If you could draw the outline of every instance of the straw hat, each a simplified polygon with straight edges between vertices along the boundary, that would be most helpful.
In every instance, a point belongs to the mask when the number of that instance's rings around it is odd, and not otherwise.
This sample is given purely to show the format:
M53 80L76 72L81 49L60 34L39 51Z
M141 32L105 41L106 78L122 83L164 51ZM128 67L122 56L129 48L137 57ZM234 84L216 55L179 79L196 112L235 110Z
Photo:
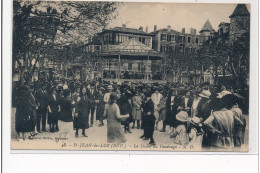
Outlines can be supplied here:
M199 126L200 124L200 118L196 117L194 117L190 119L190 123L196 126Z
M176 115L176 119L181 122L187 122L188 120L188 115L186 111L181 111Z

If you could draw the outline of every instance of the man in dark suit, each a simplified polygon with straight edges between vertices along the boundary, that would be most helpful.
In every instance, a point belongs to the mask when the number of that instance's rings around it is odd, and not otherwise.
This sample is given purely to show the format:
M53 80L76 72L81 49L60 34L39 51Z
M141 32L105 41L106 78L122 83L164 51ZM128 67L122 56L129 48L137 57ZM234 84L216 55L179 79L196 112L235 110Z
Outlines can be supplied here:
M47 95L46 88L43 84L36 92L36 96L35 97L37 105L39 106L37 112L37 131L40 132L41 132L41 131L40 125L42 120L42 131L46 132L46 116L48 103L47 102Z
M186 92L184 97L182 97L181 105L182 109L183 110L187 112L190 117L191 113L191 109L193 101L193 98L191 98L191 94L190 91L188 91Z
M52 133L56 131L56 132L59 131L58 122L58 115L60 111L60 109L58 97L56 93L56 87L53 87L51 90L52 93L51 94L49 97L48 102L48 123L50 127L50 132L52 132Z
M156 118L154 115L154 104L152 100L151 99L151 93L146 93L146 100L143 105L142 107L144 116L143 115L142 127L144 130L144 134L139 138L145 138L143 139L148 140L150 139L149 145L155 145L155 142L153 137L154 129Z
M89 107L91 115L91 123L90 127L93 127L94 111L95 113L96 104L97 96L97 92L95 88L95 84L93 82L90 86L90 88L87 92L87 94L90 106Z

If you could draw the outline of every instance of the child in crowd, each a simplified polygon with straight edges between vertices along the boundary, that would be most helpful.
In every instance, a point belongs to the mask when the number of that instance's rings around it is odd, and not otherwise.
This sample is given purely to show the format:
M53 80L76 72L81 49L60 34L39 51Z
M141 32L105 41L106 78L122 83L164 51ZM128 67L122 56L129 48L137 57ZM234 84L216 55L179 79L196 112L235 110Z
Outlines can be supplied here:
M175 134L173 135L174 143L179 144L183 146L184 146L188 145L189 141L189 137L187 132L187 128L188 116L187 112L183 111L179 112L176 116L176 118L179 122L179 125L177 126Z
M189 136L190 142L189 144L192 149L196 149L197 151L201 151L202 147L203 134L202 125L200 122L200 118L196 117L194 117L190 119L190 129Z

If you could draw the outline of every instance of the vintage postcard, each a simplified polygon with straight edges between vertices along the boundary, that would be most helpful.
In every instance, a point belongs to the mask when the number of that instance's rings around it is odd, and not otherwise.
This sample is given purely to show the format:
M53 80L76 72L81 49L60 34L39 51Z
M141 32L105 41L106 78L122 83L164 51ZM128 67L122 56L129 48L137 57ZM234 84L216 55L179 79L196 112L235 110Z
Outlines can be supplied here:
M210 151L247 152L249 148L249 102L250 70L249 66L250 54L250 4L218 3L123 2L102 1L29 1L13 0L12 73L11 150L56 150L109 151L165 151L169 152L182 151Z

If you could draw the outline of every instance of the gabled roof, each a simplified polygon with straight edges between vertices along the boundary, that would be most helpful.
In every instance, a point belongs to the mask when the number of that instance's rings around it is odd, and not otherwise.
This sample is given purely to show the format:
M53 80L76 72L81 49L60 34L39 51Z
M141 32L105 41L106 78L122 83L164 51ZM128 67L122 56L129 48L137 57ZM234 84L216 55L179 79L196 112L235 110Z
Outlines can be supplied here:
M153 49L138 41L134 38L130 39L120 44L113 49L117 51L130 52L143 52L154 51Z
M166 32L170 34L182 34L182 33L175 30L169 29L171 30L169 30L165 28L164 29L160 29L152 32L150 33L153 34L160 32Z
M134 38L132 38L118 45L116 45L112 48L105 50L102 52L102 56L109 56L109 57L121 55L121 58L133 59L137 58L138 59L142 59L143 57L147 57L147 56L154 59L160 59L164 56L159 53L161 52L156 51L151 48L140 42Z
M200 32L200 33L204 31L215 31L209 21L208 19L203 26Z
M122 32L126 33L135 34L150 35L150 34L145 32L138 29L133 28L121 27L115 27L111 29L106 29L102 32L111 31Z
M250 16L250 14L245 4L238 4L235 9L234 11L230 16L230 18L237 16Z

